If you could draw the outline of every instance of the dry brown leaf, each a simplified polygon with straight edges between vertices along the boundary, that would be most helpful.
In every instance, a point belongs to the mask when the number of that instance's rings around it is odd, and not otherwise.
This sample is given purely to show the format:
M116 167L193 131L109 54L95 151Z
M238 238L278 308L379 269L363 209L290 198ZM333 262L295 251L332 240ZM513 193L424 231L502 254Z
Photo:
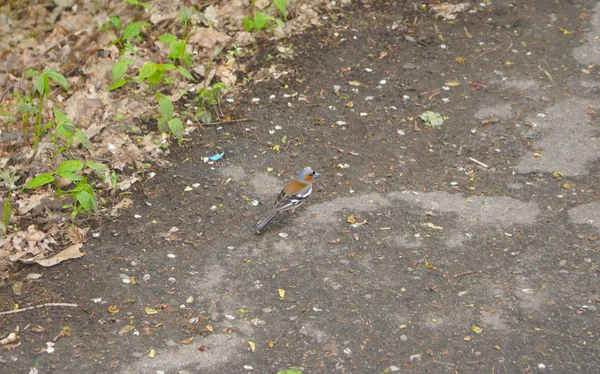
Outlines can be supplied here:
M89 228L80 228L74 225L69 228L68 236L70 241L74 244L83 243L86 241L86 237L87 233L89 230Z
M67 260L81 257L85 255L85 253L79 251L84 244L78 243L80 244L74 244L65 249L54 256L44 259L34 261L42 266L46 267L50 267L55 265L63 261Z

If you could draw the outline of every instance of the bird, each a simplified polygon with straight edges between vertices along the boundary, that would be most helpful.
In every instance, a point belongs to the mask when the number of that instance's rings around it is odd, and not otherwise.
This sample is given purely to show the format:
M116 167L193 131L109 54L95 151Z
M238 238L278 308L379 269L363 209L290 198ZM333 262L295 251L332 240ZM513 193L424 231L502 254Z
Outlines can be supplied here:
M310 167L307 167L298 173L296 177L283 188L277 197L274 203L274 207L268 215L257 223L254 227L254 229L257 234L261 232L264 227L270 222L280 213L291 209L293 211L308 200L312 192L312 185L315 179L321 175Z

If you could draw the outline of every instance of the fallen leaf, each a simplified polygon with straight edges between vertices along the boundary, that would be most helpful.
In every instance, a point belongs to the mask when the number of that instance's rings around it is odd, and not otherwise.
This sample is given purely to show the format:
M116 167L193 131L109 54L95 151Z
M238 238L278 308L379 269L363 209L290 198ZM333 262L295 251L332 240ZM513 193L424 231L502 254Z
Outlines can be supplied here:
M337 237L339 238L334 239L329 241L329 244L336 244L340 243L341 239L342 238Z
M154 309L148 306L146 306L145 309L145 313L149 315L155 315L159 313L157 309Z
M183 340L181 343L185 345L187 345L191 343L194 339L194 336L192 336L188 338Z
M427 260L425 260L425 263L426 267L430 269L431 270L433 270L438 269Z
M120 311L118 310L120 310L118 306L115 306L111 305L107 307L108 312L112 314L114 314L118 312Z
M251 351L251 352L255 352L256 348L256 344L252 341L247 341L247 343Z
M430 222L428 222L427 221L426 226L430 228L439 230L443 230L443 227L439 226L436 225Z
M40 265L46 267L50 267L55 265L63 261L67 260L81 257L85 255L85 253L79 251L84 244L78 243L80 244L74 244L65 249L54 256L44 259L33 261Z
M278 340L279 339L274 339L276 340L269 340L267 341L267 345L268 349L271 349L272 348L277 344Z
M126 325L119 330L118 334L121 335L122 335L131 331L135 329L136 328L132 325Z
M474 325L474 326L471 327L471 331L476 332L474 333L479 334L483 332L483 328L479 327Z
M285 289L281 289L281 288L277 290L278 294L278 297L282 300L286 299L285 298L285 293L286 293Z

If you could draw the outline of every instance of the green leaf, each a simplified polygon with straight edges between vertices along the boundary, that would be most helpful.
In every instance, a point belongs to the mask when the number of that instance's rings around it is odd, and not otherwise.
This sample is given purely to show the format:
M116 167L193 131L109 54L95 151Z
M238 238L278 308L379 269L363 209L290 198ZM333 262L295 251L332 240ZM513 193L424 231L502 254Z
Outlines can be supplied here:
M76 132L76 128L69 122L65 123L60 123L57 127L56 129L57 133L69 141L71 141L73 136Z
M100 171L104 171L108 170L108 167L103 164L90 161L86 161L86 166L91 169L93 170Z
M117 89L121 87L127 83L128 81L128 79L124 79L119 81L118 81L114 83L107 88L107 91L112 91Z
M192 56L191 54L186 52L183 57L182 60L183 65L186 67L186 68L191 66L192 64Z
M167 71L169 71L175 69L175 65L174 64L170 64L166 63L167 64L156 64L157 71L158 70L162 72Z
M40 77L43 77L44 90L44 94L46 98L47 98L50 92L50 85L49 78L47 74L41 74Z
M273 2L275 6L278 10L283 18L287 20L287 0L274 0Z
M140 68L138 76L139 78L144 79L150 77L156 73L157 69L157 64L153 63L149 63L147 62Z
M39 94L40 96L44 96L45 92L45 86L44 82L45 76L42 74L41 74L37 76L34 83L35 88Z
M281 370L276 373L278 374L303 374L301 370L297 369L293 369L289 368L291 369Z
M260 30L266 26L266 19L267 17L265 13L260 12L256 12L254 18L254 27L257 31Z
M123 40L128 40L140 34L141 30L141 27L136 23L131 23L125 27L122 37Z
M181 143L183 139L183 135L184 129L182 121L178 118L174 118L168 121L168 123L169 129L173 135L177 138L179 143Z
M181 75L187 79L191 81L193 81L195 80L191 74L188 70L181 66L178 66L178 69Z
M68 123L71 124L71 121L67 118L65 114L55 107L53 109L54 116L57 123L62 124Z
M116 189L117 181L118 181L118 177L115 171L113 170L111 174L111 189L114 190Z
M113 82L119 80L127 71L128 67L127 63L122 61L117 61L119 62L114 63L112 69L112 78Z
M173 117L173 104L169 97L163 96L163 97L159 99L159 112L163 118L169 119Z
M161 42L168 44L170 44L178 40L177 36L172 34L165 34L167 35L162 35L158 37L158 40Z
M79 129L78 128L75 132L74 136L77 141L81 144L89 151L93 151L93 146L91 142L86 133Z
M111 16L109 19L112 24L114 25L117 30L120 30L122 26L120 18L117 16Z
M13 212L12 211L10 200L7 198L6 198L4 203L3 212L3 222L8 223L9 223Z
M93 195L86 191L80 191L75 194L75 197L78 203L89 213L96 204L95 203L95 199Z
M63 75L53 70L47 70L46 72L50 79L51 79L56 83L62 87L67 92L69 88L68 81Z
M35 177L23 186L23 189L32 189L40 187L50 183L54 181L54 177L53 175L49 173L44 173L46 174L41 174Z
M56 172L56 176L57 175L62 178L68 180L72 182L75 181L80 181L84 178L80 175L72 172Z
M151 25L147 22L133 22L126 26L123 32L122 39L123 40L129 40L139 35L141 32L142 27L146 27Z
M83 169L84 165L80 160L66 160L59 165L55 171L57 174L67 172L72 172L79 171Z
M185 41L181 40L178 40L170 44L170 52L168 56L171 60L177 60L183 57L185 50L186 45Z
M243 19L243 23L244 27L247 32L252 32L254 28L254 22L247 16L246 15Z
M30 79L32 77L40 74L39 71L38 71L34 69L28 69L25 75L26 80L27 79Z

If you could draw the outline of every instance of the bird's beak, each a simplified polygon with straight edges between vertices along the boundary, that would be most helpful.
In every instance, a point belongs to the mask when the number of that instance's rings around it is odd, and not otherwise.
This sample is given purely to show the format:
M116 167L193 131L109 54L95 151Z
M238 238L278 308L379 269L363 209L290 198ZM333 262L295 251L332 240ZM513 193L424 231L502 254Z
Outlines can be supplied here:
M315 176L315 178L320 177L320 174L315 172L314 178Z

